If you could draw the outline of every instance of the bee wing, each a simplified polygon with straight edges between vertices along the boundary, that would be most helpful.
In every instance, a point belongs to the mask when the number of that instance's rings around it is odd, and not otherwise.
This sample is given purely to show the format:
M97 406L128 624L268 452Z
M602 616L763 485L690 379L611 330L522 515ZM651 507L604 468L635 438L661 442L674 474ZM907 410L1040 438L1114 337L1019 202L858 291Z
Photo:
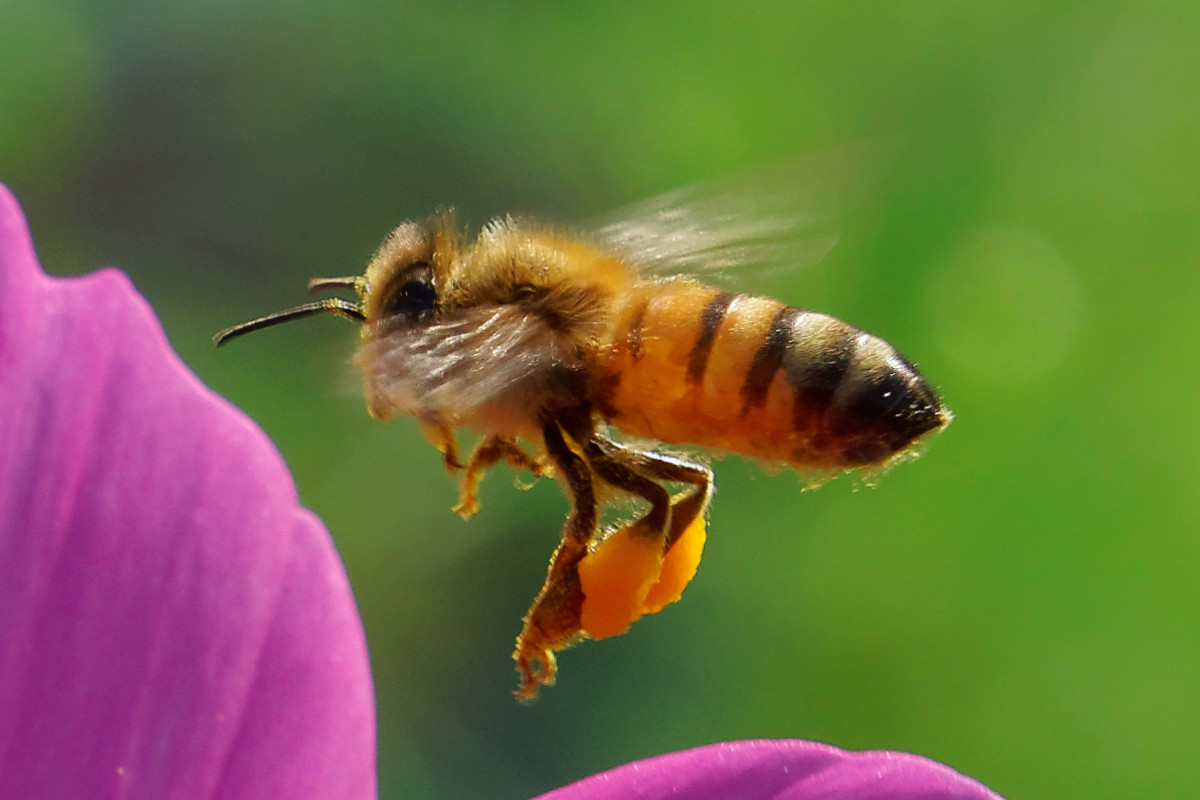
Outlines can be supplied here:
M555 336L542 319L515 304L464 309L452 318L427 325L395 329L364 344L363 363L376 397L384 397L398 411L415 414L435 411L448 418L469 416L472 411L520 384L544 374L554 364L558 354Z
M813 264L820 260L836 245L848 205L860 191L879 146L852 146L751 170L677 190L629 206L593 221L594 238L645 274L729 272L750 267L765 272Z

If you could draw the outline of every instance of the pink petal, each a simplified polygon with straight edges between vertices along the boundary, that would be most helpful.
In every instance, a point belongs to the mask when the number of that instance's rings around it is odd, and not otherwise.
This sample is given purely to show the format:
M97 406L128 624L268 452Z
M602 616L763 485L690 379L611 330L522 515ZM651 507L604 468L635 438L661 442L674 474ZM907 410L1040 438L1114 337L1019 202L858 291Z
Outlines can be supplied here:
M998 800L999 796L978 783L942 765L919 756L887 751L848 752L827 745L793 740L756 740L716 744L627 764L541 796L538 800Z
M376 795L373 695L364 636L343 567L321 522L298 504L290 476L270 441L248 419L200 384L172 352L151 310L122 274L111 269L78 279L52 279L40 272L20 208L0 184L0 587L0 797L362 798Z

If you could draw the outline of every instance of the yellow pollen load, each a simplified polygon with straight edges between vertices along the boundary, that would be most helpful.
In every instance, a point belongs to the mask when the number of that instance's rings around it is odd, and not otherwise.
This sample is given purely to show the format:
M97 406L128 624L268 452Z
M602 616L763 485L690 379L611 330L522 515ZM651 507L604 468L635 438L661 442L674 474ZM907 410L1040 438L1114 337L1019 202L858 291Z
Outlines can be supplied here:
M663 557L659 538L637 531L638 523L627 525L611 535L579 562L578 570L584 598L580 621L582 630L595 640L625 633L631 625L645 614L656 613L679 598L697 570L706 538L704 515L700 513Z
M657 582L652 586L643 603L644 613L656 613L666 606L679 600L685 588L694 576L698 568L706 540L706 527L704 515L699 513L664 557L660 576Z

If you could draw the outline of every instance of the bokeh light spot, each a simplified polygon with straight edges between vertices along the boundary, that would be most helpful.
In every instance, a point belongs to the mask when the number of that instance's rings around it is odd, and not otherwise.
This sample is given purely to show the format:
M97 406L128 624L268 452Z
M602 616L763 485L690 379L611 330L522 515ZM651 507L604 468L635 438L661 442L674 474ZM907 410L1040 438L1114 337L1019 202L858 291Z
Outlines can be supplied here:
M934 271L926 292L930 315L940 346L964 369L996 382L1023 381L1040 375L1065 359L1076 341L1084 304L1074 275L1068 263L1050 243L1036 233L1023 229L987 228L974 233L946 261L942 268Z

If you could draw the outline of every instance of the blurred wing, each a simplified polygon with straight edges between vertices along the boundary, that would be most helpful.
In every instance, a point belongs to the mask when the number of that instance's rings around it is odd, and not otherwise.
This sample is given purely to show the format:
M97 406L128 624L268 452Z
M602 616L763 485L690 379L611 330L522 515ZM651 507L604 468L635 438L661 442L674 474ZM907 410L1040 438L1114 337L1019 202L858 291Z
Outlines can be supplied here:
M667 193L613 212L593 222L595 238L644 274L727 272L749 268L765 271L809 265L821 260L836 244L848 205L861 191L871 165L879 160L883 147L862 145L844 148L752 170Z
M512 304L463 310L455 318L423 326L396 329L362 345L367 353L364 361L377 396L385 396L396 409L408 413L436 411L462 417L507 391L551 368L557 356L557 339L541 318Z

